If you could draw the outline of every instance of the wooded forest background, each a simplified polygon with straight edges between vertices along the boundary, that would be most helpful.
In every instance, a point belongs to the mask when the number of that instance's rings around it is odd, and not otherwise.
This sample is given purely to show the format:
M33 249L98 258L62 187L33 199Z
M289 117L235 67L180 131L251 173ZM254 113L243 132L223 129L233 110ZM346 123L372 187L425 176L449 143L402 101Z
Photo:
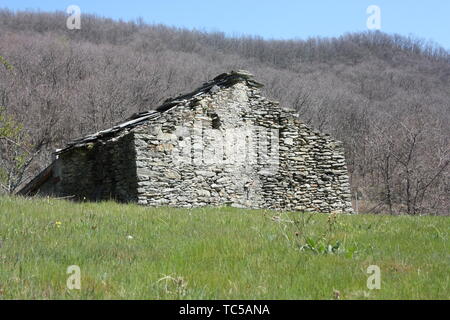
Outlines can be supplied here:
M174 28L161 25L146 25L141 19L131 22L116 21L91 15L82 15L81 30L67 30L65 13L15 12L3 9L0 15L0 192L13 192L51 162L51 152L72 139L104 129L126 118L135 112L153 109L166 99L194 89L219 74L230 70L245 69L254 74L256 79L265 84L264 92L267 97L297 109L304 122L344 142L353 196L358 198L358 212L450 215L450 53L437 45L420 39L374 32L347 34L337 38L311 38L307 40L264 40L258 37L228 37L218 32L211 33Z

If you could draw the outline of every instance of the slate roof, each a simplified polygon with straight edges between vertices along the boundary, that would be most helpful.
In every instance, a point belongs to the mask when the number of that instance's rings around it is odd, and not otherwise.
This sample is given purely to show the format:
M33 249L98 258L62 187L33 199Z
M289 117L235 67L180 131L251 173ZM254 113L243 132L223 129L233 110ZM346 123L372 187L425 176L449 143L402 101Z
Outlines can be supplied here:
M100 140L107 139L124 130L129 129L146 122L159 118L161 114L180 105L184 105L188 102L194 99L199 98L203 95L213 90L231 86L239 82L244 82L249 86L259 88L264 86L252 79L253 75L246 71L242 70L232 71L228 73L224 73L205 83L200 87L192 92L178 96L174 98L168 99L161 105L154 110L136 113L124 121L119 123L112 127L71 141L62 149L57 149L54 154L59 155L75 148L82 147L90 143Z

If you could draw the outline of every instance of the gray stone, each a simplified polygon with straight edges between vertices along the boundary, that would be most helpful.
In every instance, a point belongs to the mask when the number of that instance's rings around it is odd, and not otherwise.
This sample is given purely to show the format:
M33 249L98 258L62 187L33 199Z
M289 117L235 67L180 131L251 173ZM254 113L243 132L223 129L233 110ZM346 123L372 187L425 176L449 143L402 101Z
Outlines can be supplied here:
M333 212L352 212L349 181L342 144L309 127L296 118L295 112L261 96L259 84L247 73L239 71L221 75L190 94L167 101L155 111L144 112L133 116L121 125L81 139L58 152L58 159L50 166L51 174L47 174L48 181L38 181L40 187L33 188L33 182L23 190L35 190L39 193L60 196L74 196L79 199L103 200L112 198L124 202L132 202L152 206L167 205L188 208L202 206L218 206L229 205L240 208L266 208L270 209Z

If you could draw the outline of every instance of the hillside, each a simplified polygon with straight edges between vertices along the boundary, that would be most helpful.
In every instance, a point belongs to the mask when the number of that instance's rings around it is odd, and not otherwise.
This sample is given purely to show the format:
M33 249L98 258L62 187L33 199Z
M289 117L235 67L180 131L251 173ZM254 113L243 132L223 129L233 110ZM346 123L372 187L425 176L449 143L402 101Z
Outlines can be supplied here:
M243 210L230 208L202 209L145 208L133 205L78 203L44 199L27 199L0 197L0 299L265 299L450 299L450 281L448 271L450 267L449 240L450 221L445 217L397 217L366 215L337 215L289 213L277 214L269 211ZM67 267L79 265L81 273L81 291L66 289ZM379 265L381 273L381 289L367 289L367 268L371 265Z
M8 128L9 140L0 139L0 183L3 191L12 192L50 162L50 153L71 139L103 129L135 112L154 108L167 98L192 90L219 73L233 69L249 69L261 83L266 83L265 94L283 105L296 107L304 122L337 138L344 142L353 193L358 195L360 212L372 212L422 214L450 214L448 198L450 185L450 54L437 45L418 39L380 33L347 34L337 38L317 38L290 41L264 40L257 37L230 38L220 33L208 33L145 24L141 21L127 23L83 14L82 30L69 30L65 28L66 15L62 13L11 12L1 9L0 14L0 97L0 124ZM18 151L13 140L27 146Z

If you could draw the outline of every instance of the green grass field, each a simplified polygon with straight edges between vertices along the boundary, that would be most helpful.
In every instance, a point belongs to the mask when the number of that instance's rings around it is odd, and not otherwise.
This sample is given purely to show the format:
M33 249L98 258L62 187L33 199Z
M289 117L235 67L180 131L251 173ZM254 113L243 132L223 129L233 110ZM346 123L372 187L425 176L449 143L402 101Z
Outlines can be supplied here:
M429 217L307 214L228 208L203 208L197 209L151 208L107 202L101 203L75 203L59 200L0 197L0 299L336 299L450 299L450 217ZM69 290L66 285L67 267L78 264L81 271L81 290ZM381 289L367 289L368 265L378 265L381 271Z

